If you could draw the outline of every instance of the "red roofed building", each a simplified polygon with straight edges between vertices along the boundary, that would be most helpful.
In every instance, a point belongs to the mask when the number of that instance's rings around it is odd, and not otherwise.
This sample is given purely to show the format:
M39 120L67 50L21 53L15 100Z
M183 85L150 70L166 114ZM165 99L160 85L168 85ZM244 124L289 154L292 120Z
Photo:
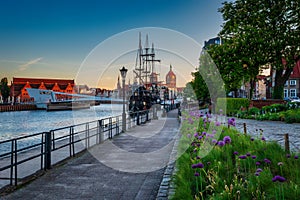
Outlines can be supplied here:
M10 96L14 97L15 99L19 97L22 102L27 101L32 101L26 89L27 88L32 88L41 89L52 90L56 92L73 93L74 93L74 88L75 84L74 80L60 79L54 79L34 78L17 78L13 77L13 80L11 86Z
M287 98L296 97L300 97L300 61L299 59L295 66L292 73L291 74L288 80L285 84L284 91L284 97Z

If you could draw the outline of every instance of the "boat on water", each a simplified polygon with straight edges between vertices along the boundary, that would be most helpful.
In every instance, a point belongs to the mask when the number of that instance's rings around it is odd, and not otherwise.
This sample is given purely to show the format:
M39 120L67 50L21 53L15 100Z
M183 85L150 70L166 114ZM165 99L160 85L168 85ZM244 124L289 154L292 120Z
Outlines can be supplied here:
M51 111L68 110L73 110L82 109L86 109L90 108L90 103L88 102L76 102L68 101L65 101L61 102L51 102L47 103L47 107L46 109L47 111Z
M82 95L72 94L63 93L59 92L55 92L50 90L46 90L31 88L27 88L28 93L30 97L34 98L35 105L36 105L38 109L43 109L49 111L69 110L86 109L90 108L91 105L95 105L96 104L92 97L88 96L87 97ZM59 99L58 100L57 95L67 98L72 98L67 100L63 99Z

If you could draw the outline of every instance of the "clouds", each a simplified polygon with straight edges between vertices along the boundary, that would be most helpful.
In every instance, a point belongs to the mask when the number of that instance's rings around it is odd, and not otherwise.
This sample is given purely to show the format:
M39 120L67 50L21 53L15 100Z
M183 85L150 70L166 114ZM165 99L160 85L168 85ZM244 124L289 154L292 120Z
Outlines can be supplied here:
M42 60L44 58L41 57L31 60L24 64L20 65L19 66L19 71L24 71L30 67L30 66L35 64Z

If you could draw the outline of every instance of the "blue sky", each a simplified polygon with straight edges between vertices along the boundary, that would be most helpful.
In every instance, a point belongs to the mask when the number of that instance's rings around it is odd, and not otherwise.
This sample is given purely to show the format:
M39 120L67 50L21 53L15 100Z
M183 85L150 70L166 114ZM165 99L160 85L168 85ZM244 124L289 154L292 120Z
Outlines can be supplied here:
M192 38L203 46L204 41L216 36L221 29L222 21L221 14L216 11L222 6L222 0L151 0L147 1L133 0L80 0L76 1L66 0L54 0L50 1L34 0L9 0L11 1L0 1L0 73L1 78L5 76L11 80L12 77L38 77L69 78L74 79L82 62L86 57L98 44L115 35L121 32L136 28L147 27L159 27L174 30L182 33ZM138 46L138 35L135 41L129 41ZM149 38L151 41L151 34Z

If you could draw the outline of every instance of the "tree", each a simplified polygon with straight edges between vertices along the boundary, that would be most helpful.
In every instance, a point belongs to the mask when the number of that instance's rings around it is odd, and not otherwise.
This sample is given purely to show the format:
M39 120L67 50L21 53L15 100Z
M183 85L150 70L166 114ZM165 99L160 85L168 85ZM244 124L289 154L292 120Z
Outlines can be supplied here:
M2 78L0 84L0 92L3 98L4 102L7 102L8 96L9 98L10 88L8 86L8 81L6 77L4 78Z
M300 58L300 28L299 24L300 10L299 6L300 2L297 0L237 0L234 2L224 2L222 7L219 11L222 13L224 21L223 28L219 35L224 39L228 41L232 44L231 51L238 52L235 57L236 61L246 65L251 72L248 73L250 79L252 79L256 76L255 73L259 71L260 66L268 64L272 66L272 70L276 70L273 98L279 99L283 97L283 90L284 84L289 77L296 63Z

